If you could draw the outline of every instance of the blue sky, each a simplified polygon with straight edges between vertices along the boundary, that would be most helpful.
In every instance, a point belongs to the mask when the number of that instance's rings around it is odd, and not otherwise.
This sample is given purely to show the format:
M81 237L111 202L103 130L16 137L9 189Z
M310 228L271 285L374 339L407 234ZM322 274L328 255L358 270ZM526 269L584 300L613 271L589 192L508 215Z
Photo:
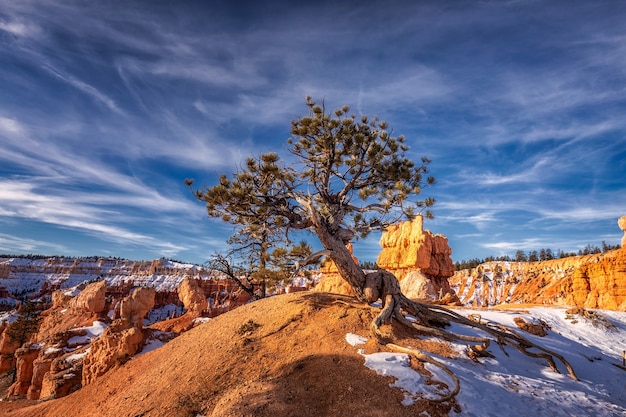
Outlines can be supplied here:
M270 151L285 153L291 120L305 114L304 96L323 98L330 109L348 104L353 111L387 120L395 133L406 136L413 158L431 157L431 173L439 181L423 195L436 197L435 220L425 222L428 230L448 236L455 261L546 248L576 251L588 244L619 244L622 234L616 222L626 211L626 4L622 1L475 1L293 2L0 0L0 252L114 256L136 259L167 257L201 264L216 251L224 250L231 227L207 217L204 206L195 200L182 181L194 177L197 185L212 185L219 173L232 173L244 158ZM377 234L356 244L356 257L375 261L379 248Z

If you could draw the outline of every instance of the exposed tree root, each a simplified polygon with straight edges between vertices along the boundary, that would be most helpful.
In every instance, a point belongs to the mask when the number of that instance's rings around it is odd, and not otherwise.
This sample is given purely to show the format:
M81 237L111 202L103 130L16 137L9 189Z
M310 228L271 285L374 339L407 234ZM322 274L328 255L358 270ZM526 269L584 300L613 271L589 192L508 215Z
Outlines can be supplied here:
M432 358L414 349L404 348L385 342L385 337L380 329L382 325L396 319L399 323L416 330L420 333L450 341L469 342L468 356L477 362L477 357L494 357L487 349L493 339L500 347L509 346L530 357L544 359L553 371L559 373L556 363L557 359L564 365L572 379L579 380L571 365L561 354L536 344L511 328L486 321L474 315L468 318L442 306L419 303L409 299L401 293L398 281L392 274L386 271L379 271L368 275L364 292L366 296L366 301L370 303L380 298L382 302L382 309L371 323L370 330L377 339L391 349L409 354L421 361L429 363L439 367L452 376L455 382L455 387L450 393L436 401L445 401L451 399L458 393L460 388L458 378L446 366ZM443 329L451 323L456 323L483 331L488 336L469 336L451 332ZM407 315L415 316L415 321L408 319Z
M387 343L385 347L398 352L405 353L416 358L418 361L429 363L440 368L445 372L453 379L455 386L448 394L436 399L430 399L430 401L439 402L444 402L452 399L460 392L460 382L457 376L448 368L442 363L416 349L406 348L391 343Z

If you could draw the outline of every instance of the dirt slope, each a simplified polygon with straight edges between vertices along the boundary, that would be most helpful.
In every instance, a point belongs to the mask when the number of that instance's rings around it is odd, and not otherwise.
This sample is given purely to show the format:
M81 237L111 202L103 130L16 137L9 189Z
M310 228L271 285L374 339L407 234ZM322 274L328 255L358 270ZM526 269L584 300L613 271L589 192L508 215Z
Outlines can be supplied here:
M220 316L178 337L160 349L139 356L111 371L100 379L67 397L33 405L21 402L0 402L0 415L15 417L71 416L76 417L199 416L215 417L240 416L270 417L285 416L334 416L338 417L369 416L398 416L417 415L426 409L433 417L447 414L452 406L435 404L424 401L408 407L401 405L403 395L400 390L389 388L391 378L379 376L364 366L364 358L344 340L347 332L368 336L369 323L376 312L369 307L351 303L351 298L323 293L294 293L270 298L252 303ZM364 347L367 353L378 351L378 345L371 341Z

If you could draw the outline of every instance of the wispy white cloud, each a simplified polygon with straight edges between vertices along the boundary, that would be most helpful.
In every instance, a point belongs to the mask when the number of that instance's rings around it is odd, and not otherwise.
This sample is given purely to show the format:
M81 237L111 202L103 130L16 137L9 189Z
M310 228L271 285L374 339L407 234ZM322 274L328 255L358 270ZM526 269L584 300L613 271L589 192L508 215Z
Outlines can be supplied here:
M22 37L35 37L40 35L41 31L39 27L33 24L20 21L0 21L0 30L11 34L15 36Z
M114 100L94 87L80 80L73 76L67 74L63 74L59 71L47 65L43 66L43 68L50 73L59 79L77 89L88 95L108 108L112 111L122 114L122 112L117 105Z
M0 116L0 132L1 134L16 138L20 138L24 136L25 129L24 128L19 121L15 120L16 119Z

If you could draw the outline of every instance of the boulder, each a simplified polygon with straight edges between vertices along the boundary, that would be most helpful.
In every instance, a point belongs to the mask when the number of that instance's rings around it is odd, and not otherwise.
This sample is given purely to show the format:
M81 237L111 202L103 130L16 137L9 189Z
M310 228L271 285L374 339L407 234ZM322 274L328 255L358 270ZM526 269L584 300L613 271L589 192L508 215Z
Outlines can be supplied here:
M105 293L106 295L106 281L102 281L96 282L88 285L74 298L69 301L69 308L81 310L86 310L98 314L104 311L106 304ZM57 295L57 299L61 297Z
M178 295L179 299L183 304L186 310L191 313L198 316L207 308L208 304L204 291L200 288L196 280L188 276L181 281L178 287Z
M156 293L155 289L151 287L139 287L132 290L131 293L120 302L120 319L130 322L134 327L143 328L143 320L146 315L154 306L155 295Z
M106 329L101 336L92 343L88 353L83 360L82 377L82 386L87 385L111 369L122 364L142 348L144 340L144 336L142 330L138 327L132 326L125 322L118 322Z
M419 271L412 271L400 283L401 291L409 298L423 300L433 300L439 298L437 291L431 280Z

